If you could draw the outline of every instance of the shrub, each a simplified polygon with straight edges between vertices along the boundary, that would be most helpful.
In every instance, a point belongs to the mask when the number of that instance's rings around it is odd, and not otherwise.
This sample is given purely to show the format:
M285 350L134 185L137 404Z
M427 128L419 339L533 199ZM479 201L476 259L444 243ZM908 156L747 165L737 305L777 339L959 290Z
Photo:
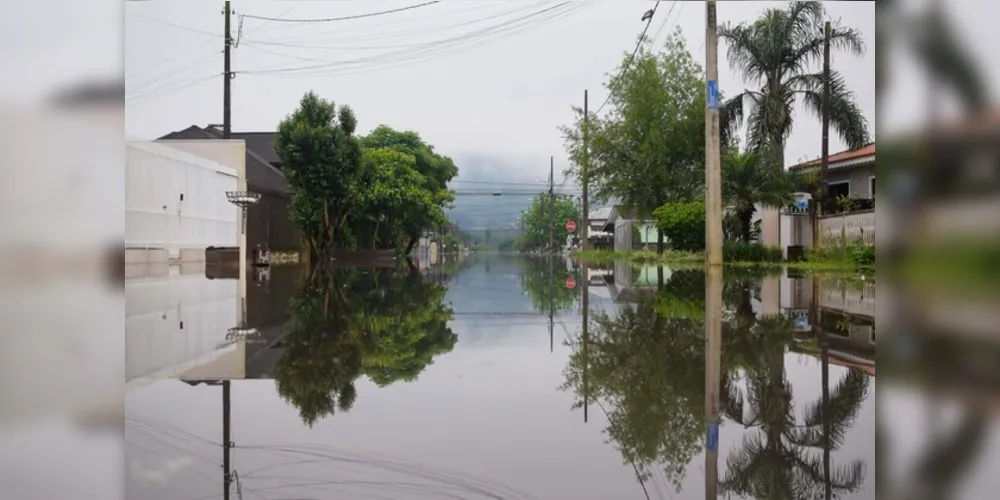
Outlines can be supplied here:
M875 246L861 243L853 243L848 246L850 254L856 266L867 268L875 268Z
M670 242L673 249L685 251L703 251L705 247L705 207L704 202L699 201L691 203L666 204L654 210L653 215L659 228Z
M723 257L725 262L781 262L783 259L783 253L780 247L768 246L735 242L727 242L723 248Z

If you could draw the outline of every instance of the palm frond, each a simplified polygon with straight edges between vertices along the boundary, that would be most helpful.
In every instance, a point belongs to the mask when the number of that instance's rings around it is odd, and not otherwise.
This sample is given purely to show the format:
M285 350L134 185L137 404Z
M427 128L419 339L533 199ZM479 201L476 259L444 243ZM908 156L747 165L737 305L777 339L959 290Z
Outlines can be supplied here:
M926 69L930 77L937 79L951 88L964 105L967 111L978 110L988 105L990 97L982 74L971 57L968 50L962 47L947 17L930 13L924 17L918 28L909 32L914 39L913 44L918 60Z
M831 71L830 76L829 114L831 125L849 148L854 149L861 148L870 142L871 138L868 122L856 101L854 94L849 88L844 78L839 72ZM822 118L823 102L823 76L819 74L801 78L796 81L796 85L801 85L799 92L803 95L807 107L818 116Z

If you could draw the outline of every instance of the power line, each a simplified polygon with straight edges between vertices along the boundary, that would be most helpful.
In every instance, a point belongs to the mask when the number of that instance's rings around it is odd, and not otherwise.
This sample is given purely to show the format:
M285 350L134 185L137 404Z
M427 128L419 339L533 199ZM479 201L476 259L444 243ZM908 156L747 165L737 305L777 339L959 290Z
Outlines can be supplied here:
M285 68L269 67L240 71L247 74L269 74L273 73L301 75L318 74L331 74L332 67L382 62L395 62L392 58L404 58L403 65L415 63L414 56L428 55L428 51L473 38L491 34L503 33L507 31L536 27L581 9L577 6L572 6L568 9L561 12L557 10L563 8L573 2L563 2L555 6L543 9L516 19L505 21L481 30L437 41L417 44L413 48L349 60L333 61L314 60L320 64ZM534 25L523 22L546 14L550 15ZM457 47L458 51L467 50L481 46L483 42L465 47ZM456 47L450 47L454 53Z
M648 18L646 18L646 24L637 42L634 50L629 59L623 68L619 78L621 78L629 68L641 46L647 32L655 16L656 11L661 1L658 0L650 12L648 11ZM595 112L595 116L599 114L603 108L610 100L614 92L609 87L609 92L607 98ZM612 80L609 86L613 86L616 80Z
M276 22L303 23L319 23L340 21L365 18L401 12L428 6L435 4L440 3L440 0L435 0L426 2L420 4L383 11L356 15L338 17L334 18L308 19L286 19L278 17L272 17L260 16L249 14L241 14L241 17L252 19Z

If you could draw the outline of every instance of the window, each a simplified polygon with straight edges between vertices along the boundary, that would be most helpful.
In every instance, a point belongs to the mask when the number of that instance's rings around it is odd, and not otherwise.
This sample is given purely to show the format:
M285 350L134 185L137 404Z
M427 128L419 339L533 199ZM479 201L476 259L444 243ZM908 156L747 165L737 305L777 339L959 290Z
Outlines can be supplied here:
M875 198L875 176L871 176L873 177L870 177L870 184L869 197L873 199Z
M848 197L850 196L850 181L840 181L838 182L832 182L828 183L828 193L831 199L836 199L841 196Z

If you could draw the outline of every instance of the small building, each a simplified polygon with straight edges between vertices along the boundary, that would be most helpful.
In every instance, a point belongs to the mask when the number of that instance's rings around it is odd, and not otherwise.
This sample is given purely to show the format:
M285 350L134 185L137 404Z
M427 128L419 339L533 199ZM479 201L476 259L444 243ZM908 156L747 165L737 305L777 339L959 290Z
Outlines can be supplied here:
M656 247L658 234L655 222L651 220L636 220L633 211L621 205L616 205L611 209L602 230L613 233L614 250L620 252L643 249L651 249Z
M824 197L819 224L822 241L846 239L852 241L860 239L873 244L875 240L875 215L874 204L876 159L875 142L861 148L843 151L832 155L828 158L827 191ZM762 243L766 245L776 245L786 248L791 245L800 245L809 249L812 245L813 235L812 221L807 212L772 208L761 209L761 225ZM804 176L819 173L822 159L818 158L787 168L791 172ZM838 200L850 200L849 206L844 206Z
M248 190L260 194L260 201L248 208L246 226L246 248L251 249L259 248L265 253L286 252L300 252L302 245L302 236L297 227L291 222L289 206L291 197L291 190L281 169L281 163L274 150L275 132L233 132L230 139L246 143L242 155L245 171L245 183ZM209 157L220 149L209 144L223 142L222 126L216 125L203 127L193 126L165 135L156 141L176 148ZM223 163L237 160L224 158L212 158Z

